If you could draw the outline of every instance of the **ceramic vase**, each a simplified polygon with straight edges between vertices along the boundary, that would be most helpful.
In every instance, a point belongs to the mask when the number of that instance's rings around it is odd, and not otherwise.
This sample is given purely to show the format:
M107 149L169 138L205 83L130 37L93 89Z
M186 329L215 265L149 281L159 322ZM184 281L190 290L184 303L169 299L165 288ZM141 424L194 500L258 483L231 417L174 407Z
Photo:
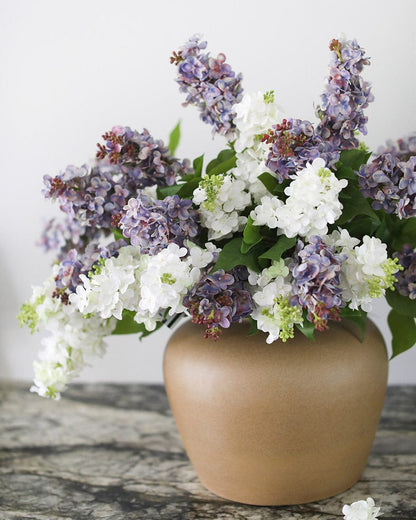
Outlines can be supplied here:
M203 338L204 328L187 321L175 331L169 341L164 355L164 374L166 390L172 411L187 454L202 484L218 496L238 502L256 505L285 505L311 502L332 496L352 486L362 474L373 443L383 405L387 383L388 363L384 341L377 327L368 319L364 340L353 328L333 321L329 330L316 333L315 342L309 340L300 332L286 342L266 343L266 335L260 332L249 337L249 323L234 324L216 341Z

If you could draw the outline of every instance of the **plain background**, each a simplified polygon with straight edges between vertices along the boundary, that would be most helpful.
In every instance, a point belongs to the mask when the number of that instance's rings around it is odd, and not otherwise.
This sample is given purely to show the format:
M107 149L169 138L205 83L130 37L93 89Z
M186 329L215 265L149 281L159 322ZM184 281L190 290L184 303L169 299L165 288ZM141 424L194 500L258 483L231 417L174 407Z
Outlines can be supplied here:
M344 33L349 38L357 38L372 59L372 66L365 69L365 76L373 85L375 101L366 112L369 117L367 143L373 150L390 138L397 139L415 130L416 34L414 27L416 4L413 0L336 2L332 1L217 1L113 1L3 0L0 4L0 138L1 210L0 273L1 279L0 378L32 379L32 362L39 348L40 337L19 328L15 318L20 304L30 296L32 284L38 285L48 276L51 259L34 245L42 229L42 217L55 215L58 211L40 195L43 174L55 175L68 164L81 165L94 155L100 136L115 124L128 125L140 131L145 127L157 138L166 139L178 119L182 121L182 139L177 156L193 158L205 152L208 159L225 145L221 138L211 139L210 128L200 122L195 108L182 108L183 95L178 91L169 57L191 34L200 33L208 40L210 53L224 52L235 71L243 72L245 92L274 89L286 116L315 121L314 107L319 101L327 72L330 40ZM162 355L169 332L163 329L141 343L133 336L111 337L107 355L83 373L82 380L162 382ZM391 362L389 383L416 383L416 352L414 348ZM371 315L389 343L390 337L386 324L387 306L380 300Z

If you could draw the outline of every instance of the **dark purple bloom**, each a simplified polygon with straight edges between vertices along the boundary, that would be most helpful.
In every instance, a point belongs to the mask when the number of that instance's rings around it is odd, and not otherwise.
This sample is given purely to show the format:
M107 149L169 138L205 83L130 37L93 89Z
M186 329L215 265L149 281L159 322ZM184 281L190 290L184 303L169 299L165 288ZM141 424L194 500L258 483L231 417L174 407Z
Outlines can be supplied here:
M170 243L175 243L182 247L187 240L196 237L200 230L198 212L192 208L192 202L187 199L181 200L177 195L169 196L162 200L151 200L140 193L136 198L131 198L123 210L119 226L122 230L125 237L130 239L131 243L140 248L141 253L153 255L166 247Z
M401 156L405 158L409 154L402 154L401 153L383 153L375 158L372 162L366 165L362 165L358 173L360 188L365 197L372 199L372 207L377 210L381 209L390 214L395 213L401 218L407 218L416 216L416 156L412 156L405 162L400 160Z
M221 53L215 58L210 57L210 54L201 52L207 45L205 41L200 41L199 37L194 36L176 53L175 51L170 61L176 64L178 74L176 80L180 87L180 91L187 94L184 106L191 104L197 106L201 113L200 117L205 122L213 126L213 134L218 133L230 139L233 137L234 127L233 119L235 115L233 105L240 102L242 98L241 74L236 74L226 62L226 56Z
M77 219L72 219L67 215L63 222L53 218L47 221L40 239L36 243L46 251L57 250L57 260L62 261L70 250L75 248L80 251L84 250L86 244L90 242L96 242L101 238L105 237L103 231L99 229L82 225Z
M145 128L142 133L132 130L128 127L117 126L102 136L106 145L98 144L99 150L96 155L100 159L107 159L110 164L119 165L123 173L129 177L138 181L136 189L157 184L161 186L172 185L177 178L193 171L188 160L180 161L171 156L168 149L161 140L155 140Z
M410 244L405 244L400 252L395 253L393 257L398 259L400 264L404 269L395 274L397 281L395 285L396 290L403 296L408 297L413 300L416 300L416 247L414 250Z
M305 167L308 162L312 162L316 158L321 157L326 163L327 168L332 166L339 160L339 151L334 148L331 142L323 140L321 136L317 134L312 124L308 121L304 121L297 119L284 119L281 124L274 125L265 136L264 134L263 140L271 145L266 165L271 170L275 172L280 183L289 178L290 174L294 173L299 169Z
M407 162L412 156L416 156L416 131L406 137L398 139L397 142L388 141L386 145L381 147L377 150L377 154L380 155L389 153L395 157L401 162Z
M374 98L371 92L370 84L364 81L360 75L364 66L369 64L369 59L364 56L365 52L355 40L341 42L333 39L330 46L331 55L330 71L325 93L321 97L321 105L316 109L321 121L317 128L317 132L321 135L323 139L331 142L335 148L341 150L357 148L359 143L355 135L356 131L367 134L366 125L368 117L364 116L363 111Z
M234 322L239 322L251 313L253 305L251 294L248 288L248 270L244 267L238 267L229 272L225 272L221 270L203 275L196 285L192 288L184 298L183 303L190 313L194 323L201 324L206 327L205 338L209 337L217 340L221 332L220 327L227 328Z
M309 244L305 245L299 239L296 250L294 262L289 266L294 279L293 288L293 295L290 301L292 305L298 305L307 309L309 321L313 322L318 330L324 330L327 326L327 320L339 320L339 309L345 305L341 298L342 292L340 281L341 264L345 260L344 256L335 254L334 250L323 242L322 238L318 236L312 236L309 240Z

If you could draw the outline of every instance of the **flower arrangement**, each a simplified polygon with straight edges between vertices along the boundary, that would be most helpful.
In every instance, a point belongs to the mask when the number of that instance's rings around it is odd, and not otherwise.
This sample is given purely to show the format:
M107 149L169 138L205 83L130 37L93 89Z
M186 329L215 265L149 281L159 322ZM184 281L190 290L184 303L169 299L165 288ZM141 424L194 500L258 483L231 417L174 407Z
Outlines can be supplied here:
M242 76L234 72L223 53L214 58L206 50L207 43L195 35L171 57L180 91L186 95L184 105L196 105L202 120L226 141L226 148L204 166L204 155L190 161L174 157L180 135L179 124L171 133L168 147L148 133L117 126L103 135L95 160L80 167L70 166L54 177L44 176L44 197L57 202L65 217L48 221L40 245L57 253L50 276L43 285L35 288L29 301L22 305L18 319L35 331L41 323L50 334L42 340L44 348L35 364L34 392L56 399L92 356L104 353L104 338L111 334L137 333L141 338L184 314L205 329L205 337L217 340L222 330L247 317L253 334L259 329L267 333L267 343L292 338L295 327L312 339L315 332L327 329L331 321L354 320L364 332L366 318L374 298L385 296L391 308L388 320L393 336L393 356L411 347L416 341L416 135L386 144L373 155L357 137L366 133L365 109L373 99L370 86L361 76L369 60L356 41L331 40L329 77L317 111L317 123L284 117L272 91L243 94Z

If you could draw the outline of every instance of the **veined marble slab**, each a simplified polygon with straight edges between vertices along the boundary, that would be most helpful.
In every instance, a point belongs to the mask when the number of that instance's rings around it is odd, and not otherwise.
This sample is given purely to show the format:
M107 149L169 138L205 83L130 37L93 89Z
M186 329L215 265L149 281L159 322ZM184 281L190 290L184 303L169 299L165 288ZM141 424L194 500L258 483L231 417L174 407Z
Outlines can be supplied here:
M344 504L372 496L384 513L382 520L416 520L416 386L389 387L385 406L373 450L361 480L349 490L333 498L305 505L285 507L261 507L236 504L214 496L200 484L187 458L173 420L163 387L159 385L128 384L124 385L106 384L73 385L59 401L45 400L29 392L29 384L3 382L0 386L0 520L102 520L166 519L171 520L302 520L331 520L342 517L341 511Z

